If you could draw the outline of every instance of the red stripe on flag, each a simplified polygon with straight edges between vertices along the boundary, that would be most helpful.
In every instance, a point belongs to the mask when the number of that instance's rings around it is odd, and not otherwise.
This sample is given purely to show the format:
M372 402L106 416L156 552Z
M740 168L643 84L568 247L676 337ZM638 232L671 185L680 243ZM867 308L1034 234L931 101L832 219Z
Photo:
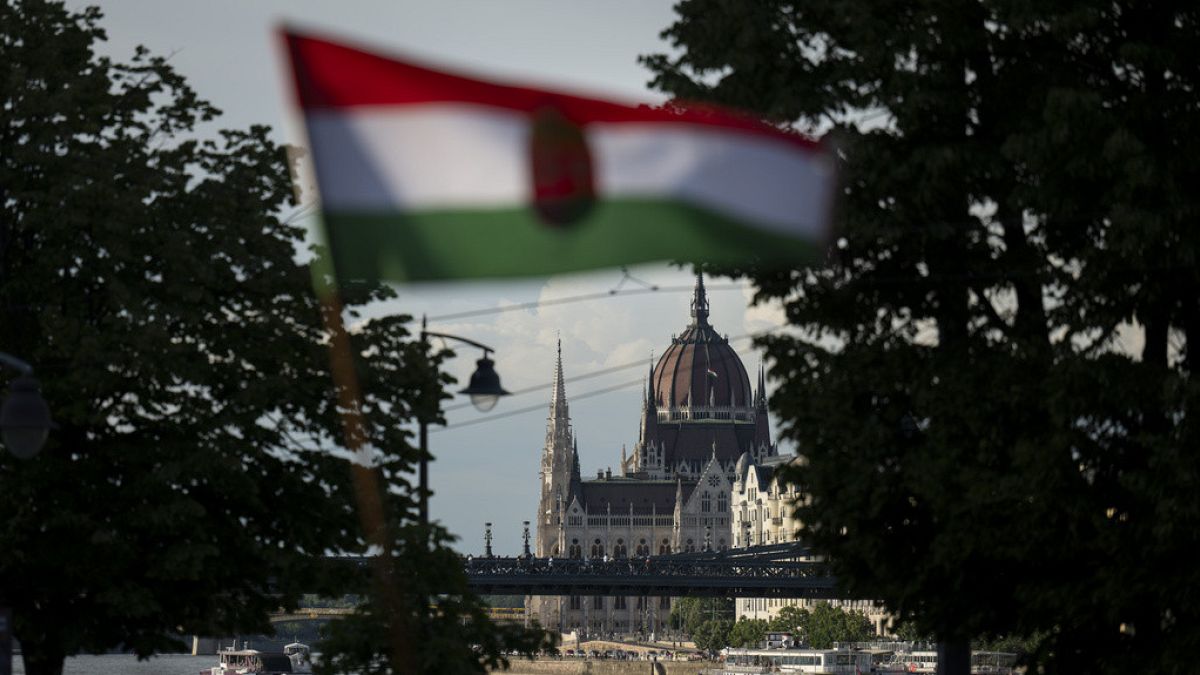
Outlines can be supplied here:
M317 38L299 35L285 30L283 34L292 63L299 103L304 110L434 103L468 103L507 109L529 114L547 107L554 108L573 123L674 123L741 131L762 135L806 149L820 149L816 142L801 135L780 130L754 118L726 109L704 104L688 104L686 109L628 105L528 87L503 85L419 66Z

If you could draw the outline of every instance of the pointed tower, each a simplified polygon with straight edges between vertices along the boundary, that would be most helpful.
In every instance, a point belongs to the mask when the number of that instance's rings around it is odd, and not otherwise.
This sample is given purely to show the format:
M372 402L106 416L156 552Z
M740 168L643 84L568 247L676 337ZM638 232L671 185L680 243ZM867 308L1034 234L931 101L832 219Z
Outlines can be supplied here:
M692 327L697 327L708 326L709 306L706 293L704 286L702 273L697 272L697 276L693 299L691 305Z
M561 503L569 503L572 496L572 483L578 481L577 452L571 427L563 373L561 344L558 340L555 374L540 469L541 487L537 520L536 547L535 555L540 556L562 555L556 549L560 538L559 531L563 525L561 510L557 507Z
M761 457L777 455L777 448L771 441L765 383L765 370L760 362L754 401L754 412L755 430L753 444L756 455Z

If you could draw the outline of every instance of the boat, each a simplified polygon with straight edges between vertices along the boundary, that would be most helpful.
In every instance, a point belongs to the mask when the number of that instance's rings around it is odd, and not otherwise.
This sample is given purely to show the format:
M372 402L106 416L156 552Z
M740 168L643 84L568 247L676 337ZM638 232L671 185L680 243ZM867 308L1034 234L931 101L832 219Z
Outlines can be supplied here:
M884 674L914 673L925 674L937 673L938 658L936 650L913 650L911 651L896 651L888 658L876 662L874 672ZM1007 652L981 651L971 651L970 672L974 675L1012 675L1015 671L1016 654Z
M303 663L307 666L307 670L299 671L295 669L293 656L283 652L267 652L249 648L245 642L240 650L235 644L229 648L221 648L217 653L219 661L217 666L201 671L201 675L290 675L301 672L311 673L311 664L308 659L307 646L293 643L304 648Z
M849 648L823 649L791 648L741 649L732 648L725 650L725 663L712 673L723 675L747 675L759 673L780 673L834 675L864 675L872 671L872 656L871 652Z
M302 674L312 673L312 668L311 651L308 645L298 642L294 642L284 646L283 653L288 656L292 663L293 673Z

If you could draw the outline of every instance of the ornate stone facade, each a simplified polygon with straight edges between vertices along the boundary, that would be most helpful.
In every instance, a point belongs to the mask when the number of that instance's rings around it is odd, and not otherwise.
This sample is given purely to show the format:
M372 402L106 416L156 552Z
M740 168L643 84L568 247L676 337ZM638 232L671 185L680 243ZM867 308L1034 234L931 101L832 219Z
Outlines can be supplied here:
M780 469L803 459L794 455L770 457L759 462L749 455L745 455L738 461L732 486L732 523L735 547L766 545L795 541L799 535L801 523L794 515L794 503L805 498L793 484L781 484L779 477ZM803 599L738 598L735 603L735 616L751 619L772 619L784 606L811 607L818 601ZM850 611L860 611L870 619L878 635L887 632L892 619L875 602L867 600L831 600L829 604Z
M708 322L709 305L702 277L698 277L691 305L691 322L650 370L642 407L638 439L631 455L622 448L617 473L604 472L585 480L580 476L578 444L571 427L559 344L545 443L542 454L535 554L540 557L625 558L727 547L734 542L730 501L738 460L744 455L766 463L778 454L769 432L764 381L760 368L755 392L739 356ZM544 626L568 632L581 629L590 634L656 633L667 618L671 602L667 598L617 597L530 597L530 610Z

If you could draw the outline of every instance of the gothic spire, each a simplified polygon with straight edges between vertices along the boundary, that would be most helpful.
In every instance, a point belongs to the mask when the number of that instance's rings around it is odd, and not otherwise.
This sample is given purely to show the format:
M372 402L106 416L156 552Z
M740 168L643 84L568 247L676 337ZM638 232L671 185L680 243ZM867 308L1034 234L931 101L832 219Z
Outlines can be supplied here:
M764 368L760 360L757 384L755 395L755 405L765 409L766 403L765 378Z
M697 278L691 308L691 314L694 326L708 326L709 306L703 282L703 274L697 271Z
M556 370L550 405L550 411L551 419L560 420L565 423L568 418L568 406L566 396L563 372L561 344L561 338L557 342L557 349Z

